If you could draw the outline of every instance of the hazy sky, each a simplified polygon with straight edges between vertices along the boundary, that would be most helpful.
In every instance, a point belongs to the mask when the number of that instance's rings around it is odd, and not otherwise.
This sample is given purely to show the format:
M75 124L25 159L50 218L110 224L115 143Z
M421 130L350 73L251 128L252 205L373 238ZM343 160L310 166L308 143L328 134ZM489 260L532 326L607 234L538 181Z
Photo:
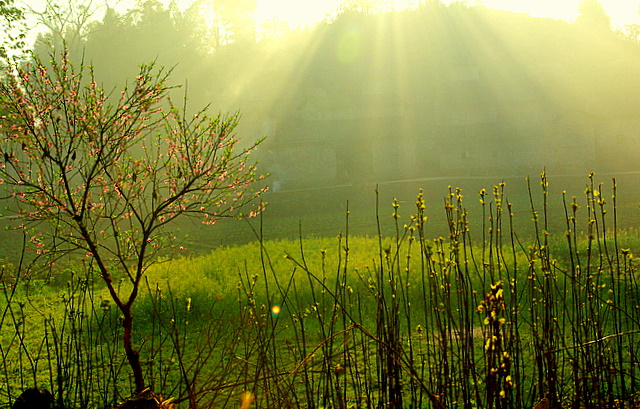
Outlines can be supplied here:
M324 17L339 6L342 0L259 0L258 18L262 19L275 16L289 22L292 26L309 24ZM473 5L481 4L491 8L527 13L537 17L547 17L572 21L576 18L580 0L468 0L466 4ZM638 8L640 1L630 0L599 0L612 19L613 25L617 26L632 23L638 20ZM389 5L401 8L409 4L415 4L419 0L387 0ZM453 0L445 0L445 3L449 3Z
M580 0L482 0L477 2L491 8L507 10L518 12L524 12L539 17L548 17L567 20L573 20L576 18ZM599 0L612 20L612 25L617 26L633 23L638 21L638 13L639 1L633 0Z
M293 27L310 24L323 18L334 11L340 4L342 0L258 0L259 5L255 15L258 21L274 18L285 20ZM547 17L571 21L576 18L578 7L580 0L466 0L467 4L472 5L484 4L486 7L526 13L539 17ZM639 22L638 11L640 0L600 0L612 20L613 26ZM416 4L419 0L386 0L390 7L402 8L412 4ZM41 9L45 3L45 0L22 0L22 4L27 4L37 9ZM121 0L120 5L126 8L128 4L133 4L134 0ZM189 4L193 0L178 0L178 3ZM165 3L169 3L169 0L161 0ZM443 0L448 3L454 0Z

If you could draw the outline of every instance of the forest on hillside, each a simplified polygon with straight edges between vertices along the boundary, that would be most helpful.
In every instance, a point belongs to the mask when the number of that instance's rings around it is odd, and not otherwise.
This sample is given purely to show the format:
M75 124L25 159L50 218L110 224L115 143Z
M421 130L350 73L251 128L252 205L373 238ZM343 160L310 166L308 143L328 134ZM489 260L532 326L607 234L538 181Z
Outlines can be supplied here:
M456 3L447 6L437 1L427 1L407 10L376 12L357 2L346 2L341 10L315 26L291 30L282 22L272 21L257 28L251 17L254 1L210 3L197 1L185 10L150 0L121 13L110 7L96 9L81 6L53 7L51 3L38 17L49 29L38 37L34 49L37 55L47 55L65 41L73 59L93 65L96 76L108 89L134 77L140 63L151 61L173 69L172 78L188 90L190 106L199 107L209 103L213 111L241 112L239 137L251 141L268 136L260 152L263 170L271 172L277 188L301 188L312 184L331 185L439 176L524 174L545 168L556 173L635 171L640 135L640 49L635 25L613 31L603 8L586 6L598 2L584 1L578 21L568 22Z

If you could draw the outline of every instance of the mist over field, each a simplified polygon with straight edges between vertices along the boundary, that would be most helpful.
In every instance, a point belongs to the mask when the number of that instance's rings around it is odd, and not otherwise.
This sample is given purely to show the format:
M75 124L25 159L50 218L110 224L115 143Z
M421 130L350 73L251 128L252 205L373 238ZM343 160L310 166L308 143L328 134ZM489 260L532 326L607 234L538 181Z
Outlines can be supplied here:
M182 86L171 94L179 102L187 92L189 109L194 111L208 104L211 112L241 113L237 136L245 144L267 137L252 157L259 161L258 172L267 175L269 212L265 213L266 234L297 235L299 219L310 234L332 235L344 227L344 211L350 202L353 231L374 235L369 218L373 213L376 185L384 215L394 197L411 207L417 190L424 187L431 213L439 216L448 186L461 187L468 198L504 180L508 197L526 214L529 210L525 177L530 176L535 188L540 173L546 171L558 195L551 201L560 209L563 189L569 196L582 194L591 170L608 186L615 175L633 221L637 201L640 141L640 49L637 25L613 27L605 10L597 2L583 1L576 21L555 20L460 3L419 2L397 11L370 2L346 1L337 11L318 23L291 29L284 20L255 21L256 1L245 0L169 5L156 1L143 1L127 6L49 2L31 9L41 31L33 46L34 53L47 60L52 48L60 49L65 43L75 64L92 65L97 80L109 90L133 81L141 63L150 62L172 69L171 81ZM205 231L197 224L182 227L192 237L186 241L193 247L229 243L254 239L250 229L233 239L244 227Z

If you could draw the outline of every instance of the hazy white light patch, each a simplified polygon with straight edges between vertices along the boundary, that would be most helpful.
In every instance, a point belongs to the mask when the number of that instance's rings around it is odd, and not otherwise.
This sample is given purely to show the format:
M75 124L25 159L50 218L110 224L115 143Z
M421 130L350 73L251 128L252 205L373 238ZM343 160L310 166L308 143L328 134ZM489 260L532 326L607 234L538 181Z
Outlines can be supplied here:
M340 7L342 0L258 0L258 8L255 15L259 19L267 19L275 17L287 21L292 27L310 24L321 20L334 12ZM529 14L535 17L542 17L572 21L576 18L581 0L471 0L466 2L471 6L480 4L490 8ZM636 0L599 0L610 17L614 26L619 26L632 23L640 20L638 10L640 6ZM399 10L409 7L414 7L420 4L422 0L383 0L381 6L385 9L394 9ZM447 4L460 0L443 0Z
M258 6L255 16L258 21L266 21L274 18L285 21L293 28L303 26L311 25L324 19L328 16L334 15L344 1L342 0L258 0ZM402 10L411 7L415 7L420 4L421 0L382 0L378 6L383 10Z
M305 26L317 22L334 13L341 6L342 0L258 0L258 7L256 11L256 18L262 21L275 18L288 22L291 27ZM579 7L580 0L471 0L466 2L471 6L480 4L490 8L529 14L535 17L541 17L565 20L570 22L576 19ZM640 21L638 2L633 0L599 0L612 20L612 25L616 27ZM381 5L383 8L400 10L409 7L414 7L421 3L421 0L384 0ZM446 4L460 0L443 0Z
M640 17L639 13L640 5L637 1L627 0L601 0L601 3L611 18L613 26L621 26L625 24L629 24L640 21Z
M340 5L340 0L325 0L321 1L315 0L259 0L255 15L258 21L264 21L274 19L282 20L288 23L292 28L297 27L311 25L323 19L328 15L332 14Z
M483 0L479 2L489 8L505 10L521 13L526 13L536 17L544 17L558 19L571 20L575 19L578 8L578 0L546 0L524 1L502 0Z
M543 17L564 20L571 22L576 19L581 0L477 0L468 4L481 4L489 8L498 9L529 14L535 17ZM630 0L600 0L600 2L607 13L611 18L613 27L617 27L632 23L639 20L638 10L639 6L638 2Z

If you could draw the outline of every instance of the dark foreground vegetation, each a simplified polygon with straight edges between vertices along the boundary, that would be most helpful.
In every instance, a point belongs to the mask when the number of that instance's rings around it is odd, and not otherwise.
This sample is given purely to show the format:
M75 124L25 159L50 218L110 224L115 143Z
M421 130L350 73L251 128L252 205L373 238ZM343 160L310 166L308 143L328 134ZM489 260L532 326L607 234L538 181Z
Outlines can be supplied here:
M148 385L180 408L430 408L570 408L634 407L638 406L639 299L635 258L640 246L637 231L619 228L615 186L602 186L590 175L583 197L564 197L564 227L556 229L548 213L549 191L545 175L530 184L531 235L519 236L504 183L463 201L462 192L450 188L444 204L448 235L432 237L422 192L416 197L415 206L391 204L394 235L350 236L348 211L344 214L344 230L335 239L309 238L264 241L222 248L202 257L163 260L148 273L145 293L135 307L140 353ZM23 264L2 266L0 400L6 408L22 390L34 386L52 391L57 406L72 408L109 408L120 404L134 388L120 343L120 315L87 263L42 275L31 273ZM381 204L374 223L380 227L389 217L388 203ZM482 215L472 222L466 209L479 198ZM254 226L258 238L262 235L260 223Z

